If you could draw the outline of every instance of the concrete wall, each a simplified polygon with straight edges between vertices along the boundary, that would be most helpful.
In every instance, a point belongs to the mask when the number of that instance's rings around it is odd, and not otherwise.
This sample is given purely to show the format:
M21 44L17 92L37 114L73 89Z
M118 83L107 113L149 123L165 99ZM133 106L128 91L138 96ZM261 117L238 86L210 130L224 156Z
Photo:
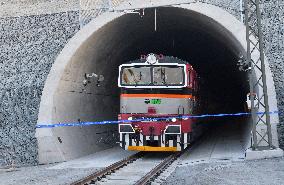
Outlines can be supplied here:
M284 60L284 24L283 20L284 14L284 3L281 1L261 1L262 15L262 27L264 35L265 55L266 55L272 72L276 90L277 101L279 113L279 118L278 131L280 147L284 149ZM210 3L223 8L240 19L241 16L239 10L240 5L239 0L229 0L231 1L223 0L202 0L202 2Z
M38 119L38 124L68 123L92 121L116 120L119 109L119 97L116 86L116 67L112 67L113 58L117 58L118 52L110 49L111 45L105 44L104 39L113 39L106 35L107 30L116 31L111 27L98 31L98 34L91 34L95 28L88 25L80 31L82 37L78 37L78 32L65 47L57 58L48 76L43 92ZM84 127L69 127L49 129L37 129L36 136L39 142L39 159L40 163L46 163L62 161L71 159L85 155L104 149L113 145L118 140L114 137L117 133L117 125L93 125ZM95 81L91 80L93 82L84 87L83 82L85 72L90 74L93 73L104 76L104 81L97 87ZM109 56L106 58L102 57Z
M37 145L34 126L36 125L41 94L45 80L56 57L67 42L79 29L80 25L78 7L78 1L74 0L70 3L63 0L50 2L26 0L24 3L16 4L21 1L1 1L0 8L0 76L1 80L0 85L0 126L0 165L7 165L13 162L20 165L27 164L35 164L37 161ZM263 25L265 36L266 55L269 61L271 69L274 75L274 79L277 95L280 118L279 131L280 145L284 147L284 64L283 60L284 56L284 29L282 17L284 16L284 4L277 1L265 1L263 5L264 9L263 20ZM240 19L238 0L209 0L204 2L220 6ZM54 7L58 7L58 3L62 5L61 8L54 11Z

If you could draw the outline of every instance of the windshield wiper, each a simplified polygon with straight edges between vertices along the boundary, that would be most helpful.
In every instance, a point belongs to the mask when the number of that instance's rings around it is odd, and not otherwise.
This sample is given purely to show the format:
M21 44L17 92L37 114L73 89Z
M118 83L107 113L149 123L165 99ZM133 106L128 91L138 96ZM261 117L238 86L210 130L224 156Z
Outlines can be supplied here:
M163 68L165 69L161 68L161 77L163 81L163 84L167 86L168 86L166 82L166 79L165 68Z

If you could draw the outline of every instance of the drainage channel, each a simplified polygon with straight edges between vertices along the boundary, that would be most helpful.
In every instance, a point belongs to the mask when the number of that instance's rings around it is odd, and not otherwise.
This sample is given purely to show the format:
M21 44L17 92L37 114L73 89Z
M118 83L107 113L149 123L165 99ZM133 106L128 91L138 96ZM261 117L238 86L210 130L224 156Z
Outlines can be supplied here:
M70 185L86 185L90 184L103 185L114 185L112 184L121 185L134 185L132 184L138 185L149 184L154 181L157 176L161 173L180 156L184 152L170 153L166 153L152 152L150 153L140 152L125 159L111 165L91 175L73 183Z

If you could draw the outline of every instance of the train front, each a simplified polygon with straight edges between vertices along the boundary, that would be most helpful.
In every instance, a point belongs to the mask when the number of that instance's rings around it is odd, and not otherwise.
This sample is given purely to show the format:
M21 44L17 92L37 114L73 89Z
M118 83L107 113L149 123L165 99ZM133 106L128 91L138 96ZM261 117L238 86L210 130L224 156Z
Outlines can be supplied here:
M195 109L196 99L194 96L197 87L196 74L191 65L183 61L173 57L165 57L160 55L150 54L129 64L123 64L119 66L119 75L118 84L121 89L120 102L120 113L117 118L122 121L119 124L120 146L126 150L151 151L180 151L186 148L190 142L192 133L193 119L189 119L188 116L192 115Z

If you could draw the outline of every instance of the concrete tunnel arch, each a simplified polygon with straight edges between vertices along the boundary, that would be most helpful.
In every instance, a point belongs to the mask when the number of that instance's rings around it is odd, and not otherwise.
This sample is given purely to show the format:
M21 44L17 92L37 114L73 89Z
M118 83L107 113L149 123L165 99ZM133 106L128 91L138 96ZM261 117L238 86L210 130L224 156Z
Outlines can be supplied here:
M142 36L140 29L143 24L139 15L129 14L125 12L106 12L93 20L79 31L66 45L57 58L51 69L44 86L40 106L38 120L37 124L48 124L85 121L115 120L118 108L119 100L117 85L116 67L121 63L138 57L141 51L147 52L148 43L142 40L151 40L156 37L147 33L153 31L153 24L152 19L148 17L146 21L147 29L143 28L145 35ZM233 16L221 8L203 3L187 4L177 5L170 7L161 7L161 11L166 15L170 14L169 17L164 16L159 25L161 29L165 28L174 30L178 28L184 33L194 33L187 29L189 25L194 29L201 31L197 36L206 38L200 44L204 44L205 40L211 37L218 41L217 43L222 45L221 53L231 53L234 59L240 52L244 54L246 45L245 34L245 26ZM96 125L85 127L69 127L37 129L36 134L38 145L39 163L48 163L64 161L90 154L97 151L105 149L114 145L112 133L117 131L115 125ZM84 73L91 73L93 72L105 75L105 84L99 88L91 84L83 91L82 82ZM277 106L276 95L272 75L266 59L266 66L269 94L269 100L270 110L277 110ZM278 115L272 115L273 144L278 147L278 140L276 126L278 122ZM250 127L248 123L244 132L245 144L245 148L249 148L250 136ZM178 57L184 57L180 52L174 53L166 46L164 50ZM178 16L183 16L183 20L189 21L177 22ZM246 77L243 75L241 80L247 85ZM163 33L162 37L172 36L171 34ZM150 17L152 13L150 9L145 16L149 13ZM152 43L153 47L157 47L157 43ZM252 57L257 57L258 53L254 53ZM247 87L243 87L242 91L246 91ZM198 53L198 47L202 47L197 45L197 50L194 51ZM219 53L215 53L210 57L213 57ZM174 25L169 27L169 22ZM164 44L161 40L160 46ZM211 33L210 37L205 36ZM142 43L138 47L137 43ZM137 47L132 47L136 44Z

